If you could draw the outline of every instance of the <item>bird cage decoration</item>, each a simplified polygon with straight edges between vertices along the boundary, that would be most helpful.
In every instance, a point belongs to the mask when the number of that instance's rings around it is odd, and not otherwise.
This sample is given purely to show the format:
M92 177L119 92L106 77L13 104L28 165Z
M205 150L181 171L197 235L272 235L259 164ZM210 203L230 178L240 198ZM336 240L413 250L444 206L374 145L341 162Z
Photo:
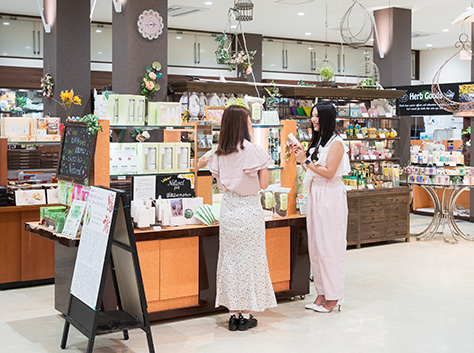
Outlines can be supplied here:
M234 1L234 8L237 12L236 19L238 21L245 22L252 21L253 19L253 11L254 5L251 0L238 0Z
M359 66L358 73L357 87L365 89L376 89L381 88L380 81L380 74L378 66L374 62L370 60L369 52L365 52L365 59L363 63Z
M349 8L342 17L340 25L340 32L344 43L353 48L357 48L363 45L373 37L374 27L371 15L362 4L360 4L358 0L353 0L353 4ZM355 21L351 21L351 17L363 18L363 20L357 27Z
M319 64L317 68L317 72L319 75L319 80L322 86L333 86L335 83L335 66L332 62L328 60L327 53L328 52L326 52L324 60Z
M474 115L474 96L472 93L472 85L459 85L459 96L460 102L453 101L455 94L453 91L443 92L439 84L441 73L447 64L453 59L460 56L461 52L467 53L467 55L474 56L472 52L472 44L469 40L469 36L463 31L459 37L459 40L455 43L455 47L459 49L447 60L443 64L436 73L433 79L432 86L432 95L435 102L441 109L461 116ZM465 113L469 111L469 115Z

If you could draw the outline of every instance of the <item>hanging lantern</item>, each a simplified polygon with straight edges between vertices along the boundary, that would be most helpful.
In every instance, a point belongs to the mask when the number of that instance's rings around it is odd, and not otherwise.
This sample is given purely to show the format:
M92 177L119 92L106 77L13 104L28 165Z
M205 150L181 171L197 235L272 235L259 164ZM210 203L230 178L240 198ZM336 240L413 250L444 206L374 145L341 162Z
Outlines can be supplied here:
M357 48L365 44L373 36L374 28L372 18L370 14L363 5L358 2L358 0L354 0L353 4L349 8L342 17L340 25L340 32L344 43L353 48ZM355 23L357 21L351 20L351 16L358 18L362 17L363 21L354 29ZM359 13L355 13L357 9Z
M237 12L236 19L238 21L245 22L252 21L253 19L253 11L254 5L251 0L234 0L234 8Z
M368 50L365 54L365 59L363 63L359 66L358 75L358 81L357 87L367 89L377 89L381 87L379 81L380 83L380 75L378 66L374 62L370 60L370 56Z
M459 85L459 96L460 102L453 101L455 93L450 90L447 92L443 92L439 84L441 73L447 64L453 59L460 56L461 52L466 53L472 57L473 55L472 50L472 44L469 40L468 36L464 31L464 26L463 24L462 32L457 43L455 43L455 47L459 49L448 59L447 59L434 76L432 84L432 95L435 102L441 109L462 116L474 115L474 98L472 85ZM465 113L469 111L469 115Z

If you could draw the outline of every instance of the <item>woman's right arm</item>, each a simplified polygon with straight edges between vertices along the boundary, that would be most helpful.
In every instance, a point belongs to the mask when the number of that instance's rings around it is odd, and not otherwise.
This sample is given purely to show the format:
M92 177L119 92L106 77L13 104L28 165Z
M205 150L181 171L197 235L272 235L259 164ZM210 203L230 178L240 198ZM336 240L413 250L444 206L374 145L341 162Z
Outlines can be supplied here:
M208 164L209 160L210 159L203 156L199 159L198 159L196 167L197 169L198 170L204 167Z
M267 189L269 185L269 177L268 168L266 168L258 171L259 182L261 189Z

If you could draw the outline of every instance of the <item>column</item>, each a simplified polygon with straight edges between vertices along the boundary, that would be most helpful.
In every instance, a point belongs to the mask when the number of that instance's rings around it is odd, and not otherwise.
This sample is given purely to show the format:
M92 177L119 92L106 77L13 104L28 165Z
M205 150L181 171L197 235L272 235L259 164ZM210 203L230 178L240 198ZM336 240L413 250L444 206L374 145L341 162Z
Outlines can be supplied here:
M157 79L157 84L161 85L161 89L150 96L150 101L165 101L167 94L167 47L168 43L167 36L167 0L162 0L158 1L154 0L126 1L122 0L122 12L119 13L112 9L113 13L113 48L112 65L113 69L112 78L112 90L120 94L134 94L139 95L141 90L140 86L142 78L146 75L146 67L157 61L161 63L161 69L162 77ZM159 13L163 22L163 27L161 35L156 39L149 40L142 37L138 31L137 22L140 14L144 11L150 9Z
M75 105L71 113L72 116L82 116L91 112L90 91L91 86L90 61L90 0L44 0L44 9L46 21L51 27L51 33L44 33L44 48L43 73L51 73L54 83L53 98L59 102L61 91L73 89L75 94L80 96L83 105ZM50 99L44 98L44 113L53 116L60 116L64 122L67 114L62 106Z
M378 67L380 71L380 76L382 87L406 86L411 85L411 21L412 17L410 9L394 8L387 8L374 11L374 16L379 38L380 48L384 54L384 58L380 58L377 40L374 41L374 62ZM410 138L412 117L401 117L398 133L400 137L399 146L400 164L403 165L410 159Z

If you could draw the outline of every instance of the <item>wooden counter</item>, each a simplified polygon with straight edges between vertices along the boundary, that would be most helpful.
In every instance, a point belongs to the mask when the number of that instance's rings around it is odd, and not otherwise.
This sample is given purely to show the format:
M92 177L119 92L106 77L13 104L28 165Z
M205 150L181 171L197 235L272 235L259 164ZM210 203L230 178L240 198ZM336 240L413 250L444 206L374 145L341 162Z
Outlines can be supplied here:
M370 190L355 190L347 192L348 205L349 211L348 218L347 241L348 245L354 245L358 248L363 244L373 243L404 238L408 243L410 240L410 234L409 230L410 226L410 207L411 189L408 187L396 187L394 188L385 188Z
M192 225L194 226L165 227L161 230L145 229L135 230L138 251L150 319L154 321L216 311L215 304L217 259L219 244L219 226ZM271 279L278 299L289 298L309 293L309 262L307 250L306 221L304 216L295 215L284 218L279 218L266 221L266 247ZM38 228L35 222L25 224L26 230L55 241L55 269L56 273L55 288L55 308L62 313L66 313L72 275L79 241L74 239L59 237L43 227Z
M54 279L54 244L46 239L37 236L25 230L24 223L39 219L40 215L40 207L46 205L34 205L32 206L14 206L0 207L0 289L4 289L36 284L53 283Z

